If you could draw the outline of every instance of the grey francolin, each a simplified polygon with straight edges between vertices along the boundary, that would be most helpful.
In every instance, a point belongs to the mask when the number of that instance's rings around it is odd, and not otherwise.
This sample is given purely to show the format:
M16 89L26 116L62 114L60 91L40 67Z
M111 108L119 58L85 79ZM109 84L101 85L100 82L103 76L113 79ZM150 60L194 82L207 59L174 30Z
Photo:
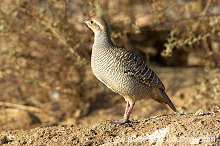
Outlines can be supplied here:
M108 25L104 19L99 17L94 16L86 20L82 21L94 32L94 43L92 48L91 63L91 67L94 74L97 78L109 88L113 91L119 94L124 97L127 103L125 111L123 120L112 122L115 123L122 124L128 122L132 110L136 101L142 99L146 97L150 97L158 102L168 104L170 108L174 111L176 111L175 107L170 99L165 92L165 88L163 84L156 74L146 65L144 61L142 61L139 57L125 49L117 46L111 41L109 29Z

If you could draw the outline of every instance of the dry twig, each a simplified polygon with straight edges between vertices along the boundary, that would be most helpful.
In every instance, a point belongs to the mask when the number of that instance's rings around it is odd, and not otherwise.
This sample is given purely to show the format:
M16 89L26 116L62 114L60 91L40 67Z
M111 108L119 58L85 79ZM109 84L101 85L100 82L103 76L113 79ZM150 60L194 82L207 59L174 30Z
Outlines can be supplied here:
M22 105L17 104L13 103L5 102L0 102L0 107L4 107L13 108L21 110L29 111L33 112L42 113L43 111L41 109L34 107Z

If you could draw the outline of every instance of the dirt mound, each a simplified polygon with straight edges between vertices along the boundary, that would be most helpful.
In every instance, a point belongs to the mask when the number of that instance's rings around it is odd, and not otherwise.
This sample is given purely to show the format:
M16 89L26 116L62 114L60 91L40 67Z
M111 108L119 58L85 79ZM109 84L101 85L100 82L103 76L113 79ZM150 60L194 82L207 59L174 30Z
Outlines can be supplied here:
M87 126L58 126L43 128L37 128L29 130L24 130L8 131L1 132L0 136L1 144L16 145L20 145L24 144L31 145L76 145L117 145L115 144L131 145L131 144L135 145L152 144L152 145L159 144L187 144L220 145L220 114L211 113L207 114L198 113L196 114L190 114L164 115L151 118L147 119L143 119L122 125L118 125L112 124L109 121L97 123Z

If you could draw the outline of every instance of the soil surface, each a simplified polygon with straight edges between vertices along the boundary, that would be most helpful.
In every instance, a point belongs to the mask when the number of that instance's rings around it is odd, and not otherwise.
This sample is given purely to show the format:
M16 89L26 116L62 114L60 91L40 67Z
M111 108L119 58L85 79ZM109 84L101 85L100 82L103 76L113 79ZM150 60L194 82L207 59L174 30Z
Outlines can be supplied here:
M121 125L111 124L108 120L117 120L122 118L125 106L125 102L122 97L112 92L101 84L99 85L104 89L103 93L98 90L91 93L99 96L89 103L85 103L84 110L84 114L80 111L74 113L75 117L74 116L67 118L61 122L57 122L56 117L49 111L43 109L15 104L5 104L0 113L0 145L11 145L132 145L141 145L145 144L156 145L187 145L191 144L212 145L220 145L220 122L219 97L214 98L198 96L202 89L198 86L207 75L202 68L164 68L153 66L153 69L165 84L167 92L179 112L175 113L166 106L158 103L150 99L144 99L137 102L131 115L131 122ZM45 109L51 105L50 100L45 105ZM75 116L78 114L82 116Z
M29 130L17 130L9 132L1 132L1 144L18 145L24 144L29 145L46 145L44 144L53 145L118 145L116 144L126 145L161 144L163 143L168 145L171 144L176 144L180 145L187 144L204 144L202 145L220 144L220 114L201 114L197 114L177 115L166 115L154 117L149 119L145 119L134 121L121 125L116 125L109 122L101 122L97 123L87 126L76 126L72 125L64 126L57 126L42 128L37 128Z

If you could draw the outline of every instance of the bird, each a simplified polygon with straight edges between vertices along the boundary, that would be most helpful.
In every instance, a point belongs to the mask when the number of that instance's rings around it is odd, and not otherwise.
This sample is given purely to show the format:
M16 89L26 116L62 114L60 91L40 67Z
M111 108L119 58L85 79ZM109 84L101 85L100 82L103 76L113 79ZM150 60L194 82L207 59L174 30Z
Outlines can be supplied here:
M87 19L83 21L94 33L94 42L92 47L91 60L91 68L94 75L99 80L103 83L114 92L115 92L123 96L127 104L126 105L124 116L122 120L114 120L110 123L119 124L123 124L131 121L129 119L134 106L136 101L147 97L155 100L160 103L167 104L173 111L177 112L176 108L168 96L165 91L165 86L159 78L147 64L138 56L122 47L115 45L112 41L110 35L110 31L109 27L107 23L103 18L96 16L92 16Z

